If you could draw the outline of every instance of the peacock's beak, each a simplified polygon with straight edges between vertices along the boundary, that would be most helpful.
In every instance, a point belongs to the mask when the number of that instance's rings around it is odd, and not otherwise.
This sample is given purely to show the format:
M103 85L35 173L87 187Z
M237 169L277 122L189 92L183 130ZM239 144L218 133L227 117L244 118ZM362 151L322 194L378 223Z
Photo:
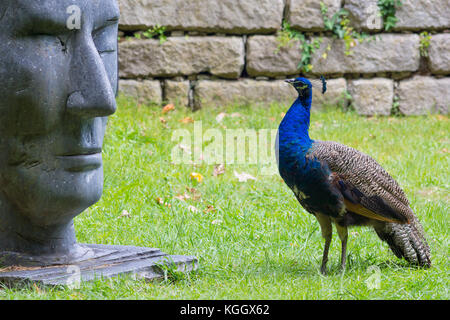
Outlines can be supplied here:
M285 82L292 85L295 81L295 79L288 79L284 80Z

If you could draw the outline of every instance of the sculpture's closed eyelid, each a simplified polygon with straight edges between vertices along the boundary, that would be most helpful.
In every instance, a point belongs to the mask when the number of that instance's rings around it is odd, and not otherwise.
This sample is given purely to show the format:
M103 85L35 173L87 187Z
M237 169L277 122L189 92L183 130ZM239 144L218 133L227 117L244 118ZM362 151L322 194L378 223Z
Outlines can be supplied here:
M100 54L113 53L117 51L117 46L116 42L117 36L117 29L113 29L108 27L113 27L113 25L107 25L92 31L92 37L94 42L97 49Z

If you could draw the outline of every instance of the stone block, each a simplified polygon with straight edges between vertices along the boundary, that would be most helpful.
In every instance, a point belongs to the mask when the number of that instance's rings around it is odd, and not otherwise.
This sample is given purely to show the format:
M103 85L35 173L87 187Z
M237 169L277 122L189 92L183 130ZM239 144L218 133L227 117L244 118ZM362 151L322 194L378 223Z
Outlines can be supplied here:
M353 105L358 114L367 116L372 115L383 115L387 116L390 115L393 103L394 93L393 86L393 80L382 78L376 78L372 79L364 79L351 81L349 84L349 91L353 98Z
M448 114L450 102L450 78L437 79L432 77L417 76L411 79L400 81L396 94L399 98L399 108L402 113L406 115L425 115L431 113L437 113Z
M274 102L285 104L288 108L297 97L295 89L290 85L281 80L275 81L262 81L246 79L238 81L227 81L223 80L213 81L206 80L198 81L194 91L195 108L206 107L225 107L230 105L261 104L268 104Z
M145 103L152 102L157 104L161 104L162 100L162 91L160 81L156 80L145 80L141 81L133 80L122 80L122 78L119 82L119 92L126 96L134 98L140 103Z
M347 81L343 78L339 78L337 79L327 79L327 90L325 94L322 93L320 88L313 88L312 109L321 109L322 106L326 106L347 107L348 101L345 94L347 90Z
M188 0L119 0L121 13L120 30L144 30L158 25L166 27L168 31L178 30L213 33L246 34L259 33L273 33L280 29L284 10L284 0Z
M450 4L449 0L402 0L403 5L399 7L396 13L398 21L393 30L411 30L415 31L430 30L441 30L450 28Z
M327 74L360 73L365 74L369 73L390 72L409 72L418 71L420 62L419 43L419 36L414 34L407 35L397 34L382 34L373 39L371 38L361 43L357 43L351 50L352 52L349 56L345 52L345 44L343 40L328 38L324 38L320 49L314 53L311 62L314 67L312 71L315 74ZM327 51L327 46L331 46L331 50ZM327 54L327 58L322 57L325 52Z
M383 20L380 15L380 11L378 5L378 0L367 0L363 1L359 0L346 0L344 8L349 12L349 18L353 27L367 31L378 31L383 29Z
M189 101L190 81L176 81L166 80L164 88L164 96L168 103L175 103L181 106L189 106Z
M125 78L148 77L171 77L183 75L190 75L202 73L207 73L224 78L238 78L244 67L244 57L245 51L243 39L239 37L177 37L169 38L162 44L157 40L152 39L142 40L129 40L121 42L119 45L120 54L119 59L120 77Z
M429 56L430 68L433 74L450 74L450 34L446 33L444 34L438 34L432 36L428 52L429 52Z
M321 11L320 1L314 0L290 0L287 11L287 21L292 28L301 30L310 31L320 31L324 30L323 17ZM328 8L328 13L330 17L339 10L341 6L342 0L322 0Z
M247 64L246 69L249 76L254 77L264 76L273 77L284 75L293 75L299 73L298 67L301 57L301 51L299 47L299 42L292 40L288 46L280 47L278 50L279 42L275 36L258 36L250 36L247 41Z

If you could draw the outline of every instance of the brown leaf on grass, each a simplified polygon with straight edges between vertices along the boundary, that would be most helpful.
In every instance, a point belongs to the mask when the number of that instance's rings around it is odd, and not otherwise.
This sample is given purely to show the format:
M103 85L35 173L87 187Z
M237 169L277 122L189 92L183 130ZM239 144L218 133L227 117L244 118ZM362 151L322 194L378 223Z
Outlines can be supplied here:
M201 194L198 190L194 188L186 187L186 189L191 195L192 200L196 201L200 199L201 198Z
M171 204L164 201L162 198L158 197L157 196L156 201L159 205L163 205L169 208L171 207Z
M216 117L216 120L219 124L227 115L226 113L222 112L223 113L219 113Z
M120 218L125 217L130 218L131 216L131 215L127 210L123 210L120 216L118 217Z
M166 122L167 124L167 119L166 121L163 117L160 117L159 119L161 123L165 124Z
M218 164L220 165L215 165L213 175L214 176L216 177L225 173L225 168L224 164Z
M188 117L184 118L178 121L185 124L189 123L193 123L194 121L191 117Z
M202 182L204 178L201 174L196 172L192 172L190 175L190 178L193 180L199 182L197 183L201 183Z
M188 210L193 213L195 213L199 211L195 206L190 205L189 207L188 205Z
M181 201L185 201L186 199L190 199L191 197L190 195L185 192L182 196L181 194L173 197Z
M42 292L40 288L35 284L37 283L33 283L34 290L39 294L43 293Z
M162 112L164 114L169 112L175 110L175 106L172 104L167 104L167 105L163 107Z
M243 173L239 173L235 171L234 170L234 175L237 177L239 182L245 182L249 180L257 180L256 178L249 174L244 172Z
M204 213L208 213L215 212L216 210L214 206L212 205L208 205L206 209L204 209Z

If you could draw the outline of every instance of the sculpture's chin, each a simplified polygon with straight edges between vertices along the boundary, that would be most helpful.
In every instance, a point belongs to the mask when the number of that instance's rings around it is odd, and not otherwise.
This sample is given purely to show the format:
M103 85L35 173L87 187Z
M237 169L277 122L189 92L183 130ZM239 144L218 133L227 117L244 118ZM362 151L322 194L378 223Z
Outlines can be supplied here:
M11 201L20 213L31 221L34 225L44 227L68 223L69 221L89 207L96 203L101 197L103 189L103 168L101 165L96 168L73 172L62 169L58 169L50 171L43 170L39 166L34 168L18 168L8 175L13 178L9 180L6 186L0 188L7 197L7 200Z

